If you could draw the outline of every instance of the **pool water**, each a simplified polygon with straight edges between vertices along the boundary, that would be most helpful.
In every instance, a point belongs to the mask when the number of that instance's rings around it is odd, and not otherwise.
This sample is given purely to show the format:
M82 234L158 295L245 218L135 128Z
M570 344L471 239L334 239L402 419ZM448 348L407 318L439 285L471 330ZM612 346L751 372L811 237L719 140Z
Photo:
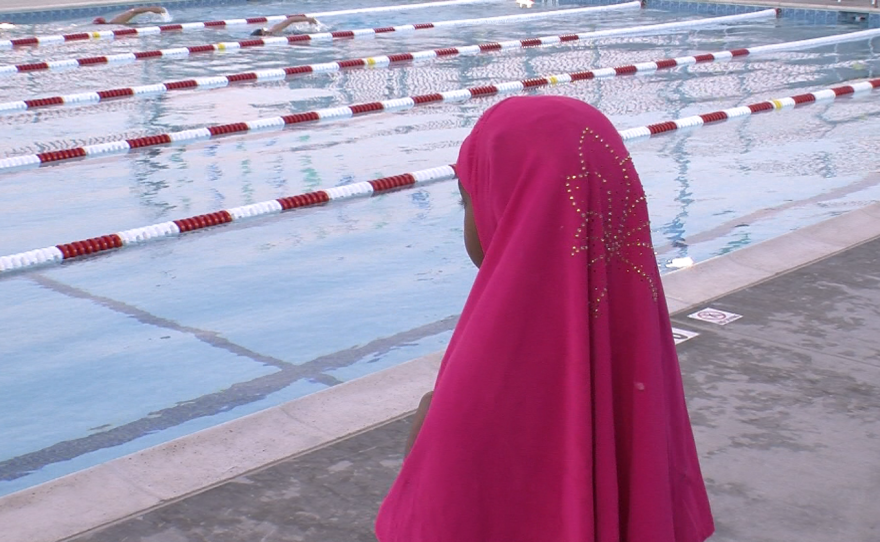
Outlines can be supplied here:
M463 249L459 198L455 182L439 182L419 188L236 224L0 279L0 412L0 494L10 493L444 348L475 274ZM0 175L0 256L304 192L453 163L460 143L483 111L502 98L494 97L178 146L166 147ZM880 189L867 175L880 167L880 97L870 96L753 117L629 145L647 192L659 266L686 255L699 262L878 200ZM296 77L283 82L171 93L159 98L121 100L80 107L53 108L0 116L0 156L11 156L317 109L658 59L857 31L857 25L810 25L781 19L457 58L411 65ZM637 76L584 82L532 91L578 97L602 109L620 129L816 90L880 73L880 38ZM697 18L694 14L646 9L414 32L307 46L256 48L239 52L0 77L0 102L418 50ZM254 26L0 52L1 65L247 39ZM523 13L511 2L499 1L449 7L333 17L322 21L334 30ZM173 11L175 22L287 13L291 4L265 2ZM92 27L87 19L21 26L4 37L72 32ZM298 2L297 11L312 12L394 3L390 0L323 2ZM574 6L536 5L533 10L565 9Z

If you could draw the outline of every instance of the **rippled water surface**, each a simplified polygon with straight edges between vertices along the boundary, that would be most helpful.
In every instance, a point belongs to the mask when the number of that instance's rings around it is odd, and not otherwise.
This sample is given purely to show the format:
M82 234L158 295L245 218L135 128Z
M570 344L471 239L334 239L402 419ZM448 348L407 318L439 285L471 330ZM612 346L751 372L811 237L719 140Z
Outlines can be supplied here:
M461 214L455 182L438 182L424 187L236 224L0 280L0 412L0 495L373 372L444 347L474 276L461 244ZM484 98L463 103L425 106L406 111L156 149L0 175L0 256L251 203L455 162L458 146L482 111L501 98ZM629 145L647 192L659 265L681 256L704 260L880 199L875 172L880 164L880 97L869 96L752 117ZM815 26L784 20L762 20L706 29L617 38L374 69L296 77L283 82L252 84L0 116L0 156L13 156L321 108L854 31L855 25ZM279 47L0 77L0 102L408 51L690 19L694 14L640 10L430 30L306 46ZM878 76L880 38L637 76L585 82L532 91L578 97L602 109L620 129L816 90L848 80ZM253 26L0 52L1 65L246 39ZM524 13L509 1L461 6L324 18L332 30ZM265 3L174 11L176 22L286 13L291 4ZM87 20L18 27L6 37L93 30ZM383 4L393 0L299 2L296 9L308 12ZM532 11L569 8L537 4Z

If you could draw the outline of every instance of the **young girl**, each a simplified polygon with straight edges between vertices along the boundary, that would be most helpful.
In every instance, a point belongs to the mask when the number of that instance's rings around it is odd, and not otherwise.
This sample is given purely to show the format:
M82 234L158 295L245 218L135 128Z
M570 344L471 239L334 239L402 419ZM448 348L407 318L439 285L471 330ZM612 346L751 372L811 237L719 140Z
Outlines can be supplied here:
M564 97L509 98L486 111L462 146L457 167L465 210L464 234L467 251L480 270L444 358L433 393L422 404L424 419L399 475L378 513L376 529L380 542L702 542L715 530L688 418L670 322L652 246L644 193L626 148L610 121L588 104Z

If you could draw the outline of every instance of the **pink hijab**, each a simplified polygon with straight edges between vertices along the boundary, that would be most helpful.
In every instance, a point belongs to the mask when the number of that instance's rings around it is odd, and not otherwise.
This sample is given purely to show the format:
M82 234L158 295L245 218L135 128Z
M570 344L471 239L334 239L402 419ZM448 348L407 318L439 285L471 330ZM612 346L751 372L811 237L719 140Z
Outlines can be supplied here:
M652 247L644 193L625 146L609 120L593 107L574 99L547 96L510 98L486 111L462 146L457 166L461 182L471 198L477 229L485 257L440 369L430 410L418 437L378 515L376 529L380 542L701 542L711 535L714 528L687 412L670 322Z

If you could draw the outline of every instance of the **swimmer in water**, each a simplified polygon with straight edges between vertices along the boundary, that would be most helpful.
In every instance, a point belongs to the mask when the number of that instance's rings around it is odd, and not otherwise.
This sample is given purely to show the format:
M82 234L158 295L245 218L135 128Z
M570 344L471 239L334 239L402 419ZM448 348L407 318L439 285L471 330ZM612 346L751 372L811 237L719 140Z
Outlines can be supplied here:
M271 36L281 34L286 28L295 23L308 22L309 24L317 26L319 23L315 18L302 15L292 15L283 21L268 28L262 28L255 31L250 35L257 36Z
M135 18L143 14L154 14L159 15L170 21L170 16L168 12L165 8L157 6L150 6L146 7L139 7L130 9L108 20L102 17L99 17L93 20L93 24L127 24Z

